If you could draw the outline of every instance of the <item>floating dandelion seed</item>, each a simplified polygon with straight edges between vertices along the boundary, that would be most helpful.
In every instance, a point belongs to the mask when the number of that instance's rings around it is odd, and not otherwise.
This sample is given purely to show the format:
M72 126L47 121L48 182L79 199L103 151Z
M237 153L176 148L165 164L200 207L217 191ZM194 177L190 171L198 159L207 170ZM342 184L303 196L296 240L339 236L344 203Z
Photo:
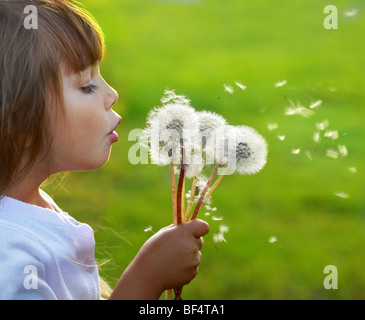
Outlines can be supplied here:
M231 95L234 93L234 89L232 87L225 84L224 85L224 90Z
M175 92L175 90L167 90L164 92L164 96L161 99L162 104L173 103L187 105L189 105L191 101L184 96L182 95L177 95Z
M229 229L226 225L221 225L219 228L219 233L214 234L213 236L213 240L215 243L226 242L227 242L225 238L225 233L227 233Z
M277 88L282 87L287 84L287 80L283 80L283 81L276 82L274 86Z
M324 133L324 137L329 138L333 140L335 140L339 138L339 134L337 130L328 130Z
M320 105L321 107L322 101L323 100L318 100L318 101L311 103L309 107L311 109L315 109L319 107Z
M344 145L338 145L339 152L342 158L346 157L348 155L348 151L346 146Z
M313 140L315 143L319 143L320 141L320 132L315 132L313 136Z
M239 82L235 82L236 86L237 86L241 89L244 90L248 89L246 88L248 87Z
M347 17L353 17L357 15L358 14L358 10L357 9L353 9L351 10L345 11L344 15Z
M290 101L289 99L291 106L286 108L285 113L285 115L289 116L298 115L308 118L314 114L314 111L311 110L303 106L298 102L296 106L291 99Z
M271 236L268 240L269 243L273 243L277 242L277 237L275 236Z
M344 192L337 192L334 194L338 197L343 198L341 199L346 199L350 197L350 195Z
M331 158L336 159L338 158L339 154L337 151L330 149L329 148L326 152L326 156Z
M329 121L327 120L322 121L324 122L316 123L316 126L317 130L322 131L326 129L329 125Z
M300 153L301 149L297 148L299 149L292 149L291 152L293 155L298 155Z
M144 231L145 232L150 232L154 229L153 228L152 226L149 226L145 228Z
M212 220L215 221L222 221L223 219L223 217L220 217L212 216Z
M286 136L284 135L277 135L277 137L280 141L284 141L286 138Z
M268 130L271 131L272 131L278 128L279 127L277 123L268 123L267 126Z
M305 154L309 160L314 160L312 159L312 155L308 150L304 152L306 153Z
M357 173L357 168L355 167L348 167L348 171L352 173Z

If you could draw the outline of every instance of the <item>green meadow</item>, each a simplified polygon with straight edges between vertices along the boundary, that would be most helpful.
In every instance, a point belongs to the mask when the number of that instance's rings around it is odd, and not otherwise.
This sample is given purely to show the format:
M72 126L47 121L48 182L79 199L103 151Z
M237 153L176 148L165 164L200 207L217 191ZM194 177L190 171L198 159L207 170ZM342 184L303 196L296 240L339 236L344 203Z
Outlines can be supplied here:
M47 188L61 207L79 220L91 225L95 231L97 257L103 277L112 287L146 240L161 228L172 223L172 215L169 168L148 164L132 165L128 159L129 149L137 142L128 140L129 131L144 127L145 119L150 109L158 105L165 89L175 89L176 93L186 95L197 110L208 110L221 114L231 125L251 125L266 138L269 146L268 163L261 172L253 176L232 175L225 178L213 196L211 207L218 208L208 216L203 210L199 217L210 223L211 231L205 238L199 274L183 291L183 299L365 299L365 169L364 165L365 145L365 6L361 1L269 0L246 1L238 0L169 0L84 0L83 4L94 16L104 30L106 42L106 56L100 67L103 76L118 92L120 97L115 109L124 119L118 130L120 141L113 146L110 161L97 171L72 173L62 185L53 184ZM292 103L308 107L321 99L321 104L310 117L284 115ZM338 289L325 289L323 283L326 276L323 269L329 264L337 267ZM338 29L326 29L322 23L329 14L324 13L324 7L331 4L338 9ZM338 131L338 139L325 138L323 130L318 144L313 139L317 124L326 120L330 123L326 130ZM214 243L213 237L223 223L230 229L225 235L226 242ZM347 146L348 156L334 158L327 155L327 149L339 152L338 145ZM232 95L225 91L224 84L234 89ZM248 87L244 91L234 83L239 82ZM277 129L269 130L268 124L278 124ZM286 84L280 87L274 85L285 80ZM222 217L222 221L215 221L211 216ZM299 154L293 154L292 149L300 149ZM144 231L151 225L153 231ZM192 181L186 180L188 189Z

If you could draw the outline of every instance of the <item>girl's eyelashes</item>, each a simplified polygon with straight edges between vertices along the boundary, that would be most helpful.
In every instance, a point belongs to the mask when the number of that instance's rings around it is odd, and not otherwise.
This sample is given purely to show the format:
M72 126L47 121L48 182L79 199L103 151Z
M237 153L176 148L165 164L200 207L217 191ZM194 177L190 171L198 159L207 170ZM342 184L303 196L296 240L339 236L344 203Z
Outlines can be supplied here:
M97 86L93 84L89 84L91 85L83 87L80 89L86 94L90 94L94 93L97 88Z

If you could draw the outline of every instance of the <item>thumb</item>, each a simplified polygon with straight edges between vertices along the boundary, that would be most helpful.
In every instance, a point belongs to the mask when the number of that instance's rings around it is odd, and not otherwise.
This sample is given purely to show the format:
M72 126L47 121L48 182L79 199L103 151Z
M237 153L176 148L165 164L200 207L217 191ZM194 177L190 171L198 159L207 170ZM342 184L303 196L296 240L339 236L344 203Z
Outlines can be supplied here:
M194 237L199 238L205 235L209 232L210 229L209 224L202 220L198 219L195 219L191 221L184 224L184 225L190 229Z

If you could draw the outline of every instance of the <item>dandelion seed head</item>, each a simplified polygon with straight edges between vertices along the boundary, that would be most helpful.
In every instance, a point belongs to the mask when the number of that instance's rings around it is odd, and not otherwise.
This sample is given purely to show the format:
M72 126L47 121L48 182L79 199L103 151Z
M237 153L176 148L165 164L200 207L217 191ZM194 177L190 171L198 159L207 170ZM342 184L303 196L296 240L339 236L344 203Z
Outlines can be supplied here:
M254 174L260 171L266 164L267 153L268 153L266 140L252 128L245 126L225 126L224 135L218 139L217 152L217 162L221 164L228 165L228 167L234 169L241 174Z

